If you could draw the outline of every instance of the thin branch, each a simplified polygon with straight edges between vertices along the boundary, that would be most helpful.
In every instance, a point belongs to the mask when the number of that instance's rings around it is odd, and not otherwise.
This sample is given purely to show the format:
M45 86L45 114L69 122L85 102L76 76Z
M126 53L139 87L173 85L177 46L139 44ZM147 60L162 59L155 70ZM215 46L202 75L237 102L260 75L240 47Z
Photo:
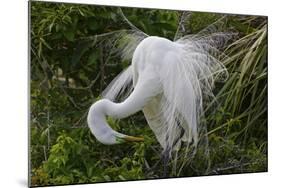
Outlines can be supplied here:
M96 82L100 76L101 75L100 72L99 72L94 80L92 80L88 86L84 87L73 87L61 86L67 89L82 90L88 90L92 88L92 87Z
M187 11L183 11L180 17L180 20L173 40L175 41L180 38L182 37L182 33L186 32L185 31L185 27L184 24L186 21L191 15L191 13ZM179 34L180 31L180 36Z
M120 13L120 14L122 17L132 29L133 29L140 32L141 33L146 36L150 36L148 35L138 28L128 20L126 16L124 14L121 8L119 6L118 10Z
M231 166L222 168L218 168L212 171L213 172L217 174L219 174L219 172L233 169L242 167L247 166L255 163L245 163L243 164L238 164Z
M79 120L75 122L71 128L76 127L78 126L83 119L85 119L88 113L88 111L86 111L81 117L80 119L79 117Z
M73 104L76 109L81 110L81 108L77 105L72 97L68 94L63 86L59 81L58 83L59 87L68 98L72 104ZM50 71L52 75L56 75L55 74L51 67L47 62L43 56L42 57L44 60L42 63L40 59L35 53L35 56L37 59L39 63L42 67L43 70L46 66L47 67L49 71Z

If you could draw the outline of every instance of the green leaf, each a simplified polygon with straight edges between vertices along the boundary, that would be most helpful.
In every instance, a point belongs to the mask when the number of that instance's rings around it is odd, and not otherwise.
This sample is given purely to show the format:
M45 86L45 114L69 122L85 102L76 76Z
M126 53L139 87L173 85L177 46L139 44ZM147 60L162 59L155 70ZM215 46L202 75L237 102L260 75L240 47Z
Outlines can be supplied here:
M95 64L97 62L98 56L98 55L96 51L94 51L89 55L87 64L90 65L91 64Z
M45 46L49 49L52 50L52 49L48 43L43 39L45 38L40 38L40 40L44 45Z
M73 42L74 41L75 33L74 32L70 30L67 30L63 32L63 33L67 40Z
M125 181L127 179L125 178L121 175L117 176L122 180Z
M111 181L111 179L108 175L104 175L103 178L107 181Z
M72 56L71 62L72 66L76 66L80 60L81 58L85 53L92 45L92 42L87 41L85 42L80 42L76 47Z
M99 25L96 19L89 19L87 22L87 26L88 26L90 30L95 30L99 29Z

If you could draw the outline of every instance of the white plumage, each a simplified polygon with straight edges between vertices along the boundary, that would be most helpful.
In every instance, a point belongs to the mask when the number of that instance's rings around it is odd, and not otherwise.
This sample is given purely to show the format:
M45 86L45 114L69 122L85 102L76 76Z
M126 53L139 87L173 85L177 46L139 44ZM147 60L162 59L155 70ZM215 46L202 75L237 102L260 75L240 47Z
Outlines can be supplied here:
M155 36L145 37L137 42L136 45L128 44L123 52L123 56L128 56L128 51L133 50L132 64L117 77L112 82L105 91L103 95L105 99L101 99L92 105L88 114L88 124L92 132L99 141L105 144L114 144L122 142L126 140L133 141L141 141L142 139L125 135L112 130L106 121L106 116L111 116L117 118L124 118L142 110L149 126L150 126L160 144L170 155L173 150L180 148L182 141L188 146L192 144L197 145L201 128L200 118L204 115L203 104L203 98L208 98L213 97L212 89L215 79L225 76L227 72L225 68L216 57L218 51L215 46L216 40L209 40L217 36L207 37L190 35L173 42L167 39ZM128 92L122 103L114 102L118 96ZM133 88L128 90L132 81L133 79ZM218 33L214 35L222 35L224 34Z

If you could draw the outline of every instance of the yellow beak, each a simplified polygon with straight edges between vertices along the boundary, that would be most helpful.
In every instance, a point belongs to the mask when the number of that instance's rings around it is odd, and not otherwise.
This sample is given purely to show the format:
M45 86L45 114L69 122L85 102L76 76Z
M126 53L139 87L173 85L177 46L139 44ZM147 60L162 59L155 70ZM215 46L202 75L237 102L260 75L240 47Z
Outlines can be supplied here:
M127 136L126 136L122 138L126 141L135 142L140 142L144 141L144 138L142 137Z

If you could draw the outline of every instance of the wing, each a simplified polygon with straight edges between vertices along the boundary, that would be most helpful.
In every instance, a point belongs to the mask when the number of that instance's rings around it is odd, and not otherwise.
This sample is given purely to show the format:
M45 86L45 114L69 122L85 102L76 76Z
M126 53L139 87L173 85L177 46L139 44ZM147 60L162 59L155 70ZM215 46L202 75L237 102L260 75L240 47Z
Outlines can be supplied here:
M156 97L147 104L143 110L148 123L155 134L162 147L170 152L179 149L182 141L185 142L187 147L192 145L196 147L199 140L204 137L202 133L206 130L206 126L200 121L204 116L203 103L206 100L211 100L215 99L212 90L215 80L219 77L227 77L227 71L216 55L219 55L218 51L215 45L206 38L203 38L191 36L185 36L185 38L175 42L181 45L181 50L175 51L165 55L165 58L161 60L163 65L157 72L162 88L163 94Z
M195 146L197 144L198 136L198 126L199 117L201 114L202 105L200 88L197 81L198 79L193 69L184 62L180 54L171 53L163 59L163 67L159 70L158 75L162 88L163 94L155 97L144 107L143 111L147 121L157 138L162 147L171 153L172 151L178 149L182 140L189 144L193 141Z

